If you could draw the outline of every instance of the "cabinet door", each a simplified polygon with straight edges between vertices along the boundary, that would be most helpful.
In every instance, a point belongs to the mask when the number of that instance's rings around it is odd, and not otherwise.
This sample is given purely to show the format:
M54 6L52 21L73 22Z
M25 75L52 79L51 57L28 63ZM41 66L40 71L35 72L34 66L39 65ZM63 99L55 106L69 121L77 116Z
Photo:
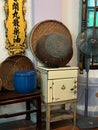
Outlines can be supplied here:
M53 83L53 102L65 100L75 99L77 96L76 91L77 93L77 88L76 83L77 83L75 79L76 78L69 78L71 79L66 79L54 80Z

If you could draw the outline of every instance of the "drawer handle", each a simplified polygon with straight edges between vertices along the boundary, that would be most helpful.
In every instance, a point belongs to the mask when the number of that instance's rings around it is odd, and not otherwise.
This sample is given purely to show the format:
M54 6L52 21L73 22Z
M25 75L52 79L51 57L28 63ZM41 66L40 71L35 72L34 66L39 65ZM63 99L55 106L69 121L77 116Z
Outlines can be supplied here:
M69 89L72 91L75 89L73 88Z
M64 85L63 84L61 88L62 90L66 89L66 86Z

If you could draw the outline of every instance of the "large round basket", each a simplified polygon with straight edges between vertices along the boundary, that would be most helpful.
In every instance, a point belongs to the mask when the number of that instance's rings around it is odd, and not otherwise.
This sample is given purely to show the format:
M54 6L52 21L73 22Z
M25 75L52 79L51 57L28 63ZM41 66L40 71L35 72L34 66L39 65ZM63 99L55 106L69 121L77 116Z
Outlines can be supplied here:
M62 23L58 21L54 20L45 20L35 25L31 32L30 39L30 47L33 54L34 54L38 61L42 62L45 65L51 67L55 67L66 66L67 63L71 60L73 53L72 44L72 40L70 32L66 26ZM66 53L63 52L65 51Z
M6 89L7 90L13 90L15 89L13 83L13 76L16 71L25 70L33 70L35 69L34 64L29 58L23 55L13 55L15 56L10 56L3 61L0 66L0 78L2 81L2 88Z

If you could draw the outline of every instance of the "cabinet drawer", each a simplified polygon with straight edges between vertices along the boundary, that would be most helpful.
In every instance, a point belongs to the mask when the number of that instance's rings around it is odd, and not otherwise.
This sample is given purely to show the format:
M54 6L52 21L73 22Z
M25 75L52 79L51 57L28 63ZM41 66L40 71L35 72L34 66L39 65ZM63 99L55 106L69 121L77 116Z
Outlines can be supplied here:
M77 77L78 73L78 67L68 67L54 68L47 68L41 67L37 67L38 70L42 73L47 76L47 79L59 79L64 78L62 79L66 78Z
M60 79L64 78L62 79L66 78L77 77L77 72L78 74L77 70L59 70L61 71L57 70L59 71L49 71L48 74L48 79L59 79L62 78Z

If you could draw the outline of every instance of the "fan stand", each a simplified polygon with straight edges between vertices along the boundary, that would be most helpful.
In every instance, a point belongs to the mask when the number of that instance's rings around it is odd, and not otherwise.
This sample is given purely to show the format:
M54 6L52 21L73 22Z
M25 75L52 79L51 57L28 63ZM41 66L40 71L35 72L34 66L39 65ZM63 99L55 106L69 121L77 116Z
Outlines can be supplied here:
M77 127L82 128L80 129L84 129L97 128L98 126L98 119L97 121L95 117L89 117L88 114L88 93L89 89L88 88L88 83L89 71L90 61L90 57L89 59L86 55L85 60L85 68L87 75L86 85L85 90L85 106L84 117L81 117L77 119Z

